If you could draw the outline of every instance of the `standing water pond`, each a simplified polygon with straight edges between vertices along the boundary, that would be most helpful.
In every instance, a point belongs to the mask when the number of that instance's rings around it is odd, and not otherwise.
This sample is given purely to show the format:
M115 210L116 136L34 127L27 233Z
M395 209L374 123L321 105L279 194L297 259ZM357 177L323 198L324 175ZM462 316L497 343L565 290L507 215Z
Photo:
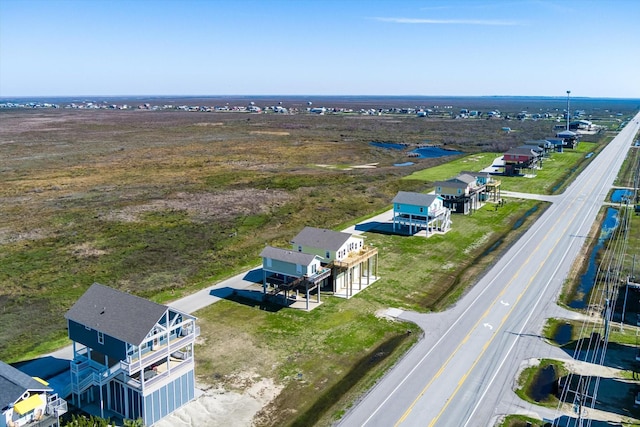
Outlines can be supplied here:
M459 151L445 149L435 146L423 146L414 149L407 153L407 155L413 158L436 158L461 154L464 154ZM384 142L379 142L373 141L369 144L375 147L391 150L405 150L409 148L409 145L400 143ZM397 164L397 166L405 166L413 163L409 162L401 164Z

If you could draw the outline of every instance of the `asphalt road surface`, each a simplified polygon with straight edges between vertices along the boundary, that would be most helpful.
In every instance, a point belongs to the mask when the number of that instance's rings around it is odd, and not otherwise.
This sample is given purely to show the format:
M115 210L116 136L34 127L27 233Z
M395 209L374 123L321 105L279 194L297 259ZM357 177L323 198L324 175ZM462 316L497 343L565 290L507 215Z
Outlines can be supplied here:
M639 128L640 112L575 180L563 194L552 198L553 203L535 223L453 308L444 313L423 315L403 313L398 317L417 322L425 331L425 337L364 397L341 419L340 426L492 426L498 415L515 411L533 413L543 418L561 416L546 409L523 404L512 392L514 377L524 358L536 356L541 353L550 355L565 354L559 349L548 348L538 335L545 318L559 315L560 310L554 302L568 273L586 238Z

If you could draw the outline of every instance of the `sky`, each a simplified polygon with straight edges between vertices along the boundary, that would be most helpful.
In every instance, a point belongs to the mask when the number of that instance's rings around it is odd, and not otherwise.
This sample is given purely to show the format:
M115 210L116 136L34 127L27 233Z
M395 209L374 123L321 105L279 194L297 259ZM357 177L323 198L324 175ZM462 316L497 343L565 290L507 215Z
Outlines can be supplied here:
M290 0L286 1L264 0L0 0L0 97L169 95L335 95L500 96L565 96L567 89L576 97L640 98L640 0Z

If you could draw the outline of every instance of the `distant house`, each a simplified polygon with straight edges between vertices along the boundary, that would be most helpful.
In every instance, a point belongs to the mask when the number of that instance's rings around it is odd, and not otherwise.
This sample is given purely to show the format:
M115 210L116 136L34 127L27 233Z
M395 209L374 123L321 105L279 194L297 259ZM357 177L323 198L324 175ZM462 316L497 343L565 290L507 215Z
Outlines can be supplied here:
M449 230L451 224L450 215L450 210L444 206L442 197L437 195L399 191L393 200L393 230L403 227L408 227L409 234L413 234L420 230L425 230L427 238L432 232L436 231L444 233Z
M98 408L102 417L114 413L124 418L134 419L141 418L148 427L195 398L194 358L194 342L200 331L195 324L195 317L169 307L98 284L94 283L66 313L69 337L73 342L73 359L71 363L71 378L73 403L80 408L91 407Z
M550 152L554 151L555 148L553 144L549 141L545 139L543 140L533 140L527 141L525 142L525 146L536 146L542 149L545 155Z
M569 123L569 130L572 131L577 131L579 130L588 131L592 130L593 123L591 121L585 120L577 120Z
M53 393L53 389L49 387L47 382L37 377L32 377L5 363L0 360L0 408L2 412L0 419L0 427L20 427L28 425L34 425L40 427L58 427L59 417L67 412L67 402Z
M475 177L466 173L462 173L454 178L444 181L435 181L435 193L442 197L444 206L453 212L467 214L472 212L480 207L480 202L485 198L483 194L486 190L486 186L479 183Z
M306 227L291 240L293 251L321 256L322 260L322 265L332 269L330 284L332 292L337 295L344 295L348 298L353 295L355 285L359 291L377 279L378 252L376 248L365 246L363 237L347 233L312 227Z
M564 130L566 131L558 132L556 135L557 138L561 138L564 142L563 147L565 148L569 148L573 149L577 145L580 135L575 132L568 130Z
M543 160L545 153L545 149L537 144L526 144L519 147L517 148L524 149L530 149L536 155L535 159L535 163L534 167L538 167L541 168L543 164Z
M565 143L563 139L561 138L547 138L546 141L550 143L555 151L559 152L563 152L563 148Z
M476 183L480 188L484 187L484 191L479 192L479 200L484 201L491 200L495 202L499 201L501 197L501 181L494 178L491 173L483 171L461 171L460 175L470 175L476 179Z
M530 147L519 147L513 148L504 153L503 157L505 165L505 175L510 176L520 174L522 170L527 169L531 170L538 166L539 161L543 155L533 147L529 146Z
M329 279L331 274L331 269L322 265L322 258L318 255L267 246L263 250L260 255L263 261L263 290L264 294L270 293L277 296L282 291L286 302L289 297L289 292L300 289L304 290L306 297L306 309L309 310L310 292L316 290L316 303L320 303L320 289L323 283Z

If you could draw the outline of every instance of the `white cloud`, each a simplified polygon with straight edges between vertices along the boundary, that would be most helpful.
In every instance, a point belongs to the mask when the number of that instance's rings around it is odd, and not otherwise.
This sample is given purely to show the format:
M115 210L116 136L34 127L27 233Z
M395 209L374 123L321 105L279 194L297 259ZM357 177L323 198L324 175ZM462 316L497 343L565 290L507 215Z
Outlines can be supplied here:
M476 20L454 19L432 19L410 18L379 17L378 17L371 18L372 19L382 22L386 22L402 24L419 24L442 25L473 25L496 26L512 26L521 25L517 22L513 21L491 20Z

